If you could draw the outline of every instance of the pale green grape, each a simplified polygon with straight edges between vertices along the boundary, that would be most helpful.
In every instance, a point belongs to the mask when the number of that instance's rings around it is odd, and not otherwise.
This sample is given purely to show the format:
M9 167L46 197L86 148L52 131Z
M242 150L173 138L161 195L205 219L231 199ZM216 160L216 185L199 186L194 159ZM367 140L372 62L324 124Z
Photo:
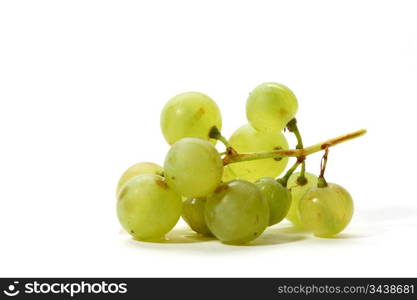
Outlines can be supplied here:
M160 123L163 134L167 142L171 145L180 139L186 137L196 137L209 140L209 134L210 130L214 125L221 131L222 122L220 110L215 102L209 97L201 93L195 92L187 92L175 96L166 103L161 113ZM210 139L213 144L217 140Z
M117 214L122 227L130 234L137 239L147 240L148 239L156 239L162 237L175 226L181 214L182 206L181 196L170 188L162 176L151 174L142 174L131 179L126 183L118 195L117 208Z
M263 197L256 185L247 181L238 180L234 180L227 183L222 183L213 194L208 197L205 209L205 218L207 225L210 230L217 238L223 242L233 244L239 244L248 242L259 236L269 224L269 208L268 203Z
M300 174L299 172L292 174L289 179L287 185L288 189L290 189L292 198L292 202L286 218L290 221L297 226L302 227L302 222L301 224L298 208L299 203L301 199L309 189L317 185L318 177L313 174L305 172L305 177L307 181L304 185L300 185L297 181Z
M274 179L266 177L258 180L255 184L259 189L263 197L268 201L270 214L269 217L269 226L276 224L283 220L287 214L291 204L291 194L290 190L285 187Z
M154 163L150 162L141 162L136 164L135 164L130 167L124 172L119 180L117 187L117 193L118 193L127 181L136 176L143 174L154 174L161 175L163 171L162 167Z
M223 164L219 154L213 145L209 142L205 140L197 138L183 138L175 143L169 151L165 159L164 168L164 174L170 187L183 196L188 197L204 197L212 193L221 181L223 170Z
M206 224L204 215L204 211L206 203L206 198L188 198L183 204L182 217L191 228L194 231L203 235L210 236L212 235L209 229Z
M247 118L253 127L261 131L267 131L278 132L285 128L287 123L294 117L298 109L298 103L296 97L290 89L283 85L278 83L268 82L269 83L264 83L258 86L252 91L247 100L246 107Z
M333 183L328 183L328 187L313 187L304 195L299 204L299 212L302 224L307 229L313 232L316 236L323 237L330 237L342 231L349 223L353 214L353 201L348 191L341 186Z
M250 152L265 152L280 149L288 149L288 144L284 135L279 132L268 132L255 130L250 124L246 124L235 131L229 140L230 145L239 153ZM228 181L234 179L243 179L253 182L262 177L277 177L285 168L289 159L285 157L278 161L272 158L235 163L226 166L224 174L223 181Z

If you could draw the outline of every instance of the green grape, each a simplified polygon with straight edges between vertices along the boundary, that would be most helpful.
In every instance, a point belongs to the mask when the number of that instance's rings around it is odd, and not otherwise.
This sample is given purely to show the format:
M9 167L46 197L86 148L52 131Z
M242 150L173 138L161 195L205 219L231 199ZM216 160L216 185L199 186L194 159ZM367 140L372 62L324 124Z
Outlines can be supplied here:
M272 178L265 177L258 180L255 184L259 189L264 198L268 201L270 214L269 217L269 226L276 224L283 220L287 214L291 204L291 194L290 190L283 186L283 185Z
M278 83L268 82L269 83L264 83L256 87L249 96L247 100L246 107L247 118L253 127L261 131L268 131L277 132L283 130L288 122L294 117L298 109L298 103L296 97L290 89L283 85Z
M182 206L181 196L170 188L162 176L151 174L142 174L131 179L126 183L118 195L117 208L117 214L122 227L135 238L144 240L151 239L156 239L162 237L175 226L181 214Z
M223 170L223 164L219 154L213 145L209 142L205 140L197 138L183 138L175 143L169 151L165 159L164 168L164 174L170 187L183 196L188 197L204 197L212 193L221 181Z
M299 203L301 199L309 189L317 185L318 177L313 174L305 172L305 177L307 181L304 185L300 185L297 181L300 174L299 172L292 174L289 179L287 185L288 189L290 189L292 198L292 202L286 218L290 221L297 226L302 227L302 225L299 214L298 207Z
M194 231L203 235L209 236L213 235L209 229L206 224L204 215L204 211L206 203L206 198L188 198L183 204L182 217L185 221Z
M119 192L126 183L128 181L132 178L139 175L144 174L152 174L161 175L163 172L163 168L160 166L154 163L150 162L141 162L136 164L135 164L130 167L124 172L119 180L117 187L117 193L120 193Z
M299 212L302 223L305 228L313 232L316 236L323 237L330 237L342 231L349 223L353 214L353 201L349 193L342 186L329 182L327 187L313 187L304 195L299 204Z
M250 152L265 152L280 149L288 149L288 144L284 135L279 132L267 132L255 130L250 124L246 124L235 131L229 140L230 145L239 153ZM234 179L241 179L253 182L262 177L277 177L286 167L288 160L287 156L278 161L272 158L242 162L231 164L225 167L225 170L223 180L228 181Z
M182 138L187 137L196 137L209 140L209 133L212 127L215 126L221 131L222 124L221 113L216 103L209 97L201 93L195 92L187 92L175 96L166 103L161 113L160 123L163 134L167 142L171 145ZM210 140L214 145L217 140L211 139Z
M205 209L205 219L208 227L215 237L225 243L236 244L240 244L248 242L259 236L269 224L269 208L268 203L263 197L256 185L247 181L238 180L234 180L227 183L222 183L213 194L208 197Z

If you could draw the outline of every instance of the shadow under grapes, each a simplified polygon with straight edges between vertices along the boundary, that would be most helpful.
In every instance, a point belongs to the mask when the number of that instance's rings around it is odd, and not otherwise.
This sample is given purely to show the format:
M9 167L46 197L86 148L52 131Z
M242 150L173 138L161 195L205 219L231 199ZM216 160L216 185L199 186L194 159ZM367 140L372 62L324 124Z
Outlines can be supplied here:
M215 242L221 245L239 247L252 247L257 246L278 245L296 242L304 240L308 237L305 232L297 228L289 227L276 227L278 228L270 227L261 236L249 243L241 245L223 244L214 237L209 237L198 234L187 228L175 228L163 238L154 240L145 240L147 241L131 239L128 243L139 245L156 245L171 244L182 244Z
M139 240L131 239L134 241L142 243L163 244L179 244L198 243L212 241L216 239L213 237L209 237L198 234L187 228L175 228L170 232L163 238L152 240Z
M289 231L289 227L272 227L265 230L265 231L261 236L247 244L241 245L239 246L244 246L248 247L253 246L261 246L276 245L280 245L302 241L308 238L304 231L298 231L297 227L293 232Z

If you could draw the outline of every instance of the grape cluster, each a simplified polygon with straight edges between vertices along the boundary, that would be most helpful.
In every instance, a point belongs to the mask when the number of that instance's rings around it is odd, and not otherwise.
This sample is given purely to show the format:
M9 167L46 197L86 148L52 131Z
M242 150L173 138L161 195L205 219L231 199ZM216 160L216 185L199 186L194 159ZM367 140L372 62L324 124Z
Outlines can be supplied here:
M182 93L169 100L162 111L160 121L163 136L171 147L166 156L163 167L149 162L142 162L129 167L121 177L117 186L117 214L122 227L135 238L141 240L153 240L161 238L175 226L181 216L193 231L203 235L213 236L224 243L235 244L247 243L261 235L267 227L278 223L286 218L297 226L303 227L320 237L329 237L342 231L350 222L353 211L352 198L344 188L334 183L328 183L323 179L324 167L319 177L305 171L305 155L294 155L289 149L287 140L283 133L285 129L296 134L299 143L296 148L300 151L304 150L294 117L298 109L298 102L292 91L282 84L268 82L257 86L249 95L246 105L248 123L239 128L227 139L221 135L222 119L218 105L209 97L201 93L193 92ZM286 169L289 155L295 157L296 162L283 177L277 178ZM221 153L215 148L219 140L225 145L225 151ZM301 172L293 173L299 165L303 165Z

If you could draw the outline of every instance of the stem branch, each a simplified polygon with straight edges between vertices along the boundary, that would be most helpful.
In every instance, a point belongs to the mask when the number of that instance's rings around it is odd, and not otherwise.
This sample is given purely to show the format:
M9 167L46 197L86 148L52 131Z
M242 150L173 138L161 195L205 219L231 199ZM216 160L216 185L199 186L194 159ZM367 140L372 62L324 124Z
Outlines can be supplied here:
M297 119L293 118L287 125L288 130L294 134L297 140L296 150L297 149L303 149L304 147L302 139L301 134L297 125ZM307 181L305 177L306 164L305 161L305 156L303 157L298 157L298 161L301 161L302 166L301 167L301 171L297 181L300 185L304 185Z
M366 129L362 129L350 133L321 142L305 148L299 149L277 150L269 152L249 153L231 153L223 158L223 164L226 165L233 163L262 159L274 158L291 157L300 157L307 156L325 149L358 137L362 136L366 133Z
M283 185L281 186L287 187L288 180L289 178L298 167L301 163L298 159L293 165L286 173L282 178L278 179L278 183L279 182Z
M225 137L221 135L221 133L216 126L214 126L210 129L209 136L210 138L218 140L223 143L226 148L231 148L230 144L229 143Z
M320 173L317 186L320 187L324 187L328 186L328 185L324 177L324 174L326 169L328 157L328 154L329 150L327 146L325 149L325 153L322 158L320 164Z
M296 118L293 118L287 125L288 130L294 134L297 140L297 142L296 149L300 149L304 148L302 138L297 125L297 121Z

